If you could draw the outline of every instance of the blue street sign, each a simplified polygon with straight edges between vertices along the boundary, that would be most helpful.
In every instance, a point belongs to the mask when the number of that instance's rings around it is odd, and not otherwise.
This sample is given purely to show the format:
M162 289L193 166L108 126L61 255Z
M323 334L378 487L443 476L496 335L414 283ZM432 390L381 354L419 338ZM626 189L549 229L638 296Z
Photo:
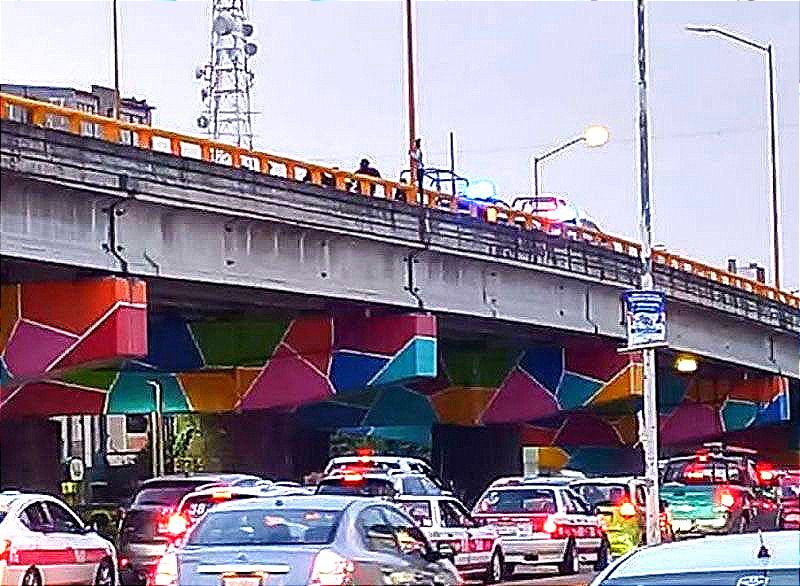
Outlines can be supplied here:
M627 348L640 348L666 345L666 302L665 295L658 291L628 291L623 294L623 299L625 306L627 333Z

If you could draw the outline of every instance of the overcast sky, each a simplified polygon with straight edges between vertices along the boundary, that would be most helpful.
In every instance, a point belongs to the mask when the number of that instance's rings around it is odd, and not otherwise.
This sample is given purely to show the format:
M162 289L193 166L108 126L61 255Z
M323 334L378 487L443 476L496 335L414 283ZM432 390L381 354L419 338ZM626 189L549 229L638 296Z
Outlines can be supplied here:
M423 137L427 163L447 165L447 132L457 133L457 169L466 177L493 179L501 196L530 192L529 158L578 135L585 125L595 122L608 125L613 136L606 148L590 150L579 145L543 163L543 190L563 192L591 213L608 232L637 239L636 101L633 3L622 2L418 2L418 134ZM770 266L770 196L768 176L766 60L760 53L718 38L697 36L683 30L686 24L713 24L775 46L777 61L784 286L799 286L798 110L800 2L728 2L662 2L649 4L652 173L656 239L673 251L723 267L729 255ZM401 2L250 2L259 50L255 63L256 143L261 150L352 168L367 155L385 176L396 177L406 160ZM122 90L155 105L156 126L193 133L201 104L194 69L208 58L210 1L121 1ZM89 87L93 83L112 85L110 1L61 1L0 0L0 75L5 82Z

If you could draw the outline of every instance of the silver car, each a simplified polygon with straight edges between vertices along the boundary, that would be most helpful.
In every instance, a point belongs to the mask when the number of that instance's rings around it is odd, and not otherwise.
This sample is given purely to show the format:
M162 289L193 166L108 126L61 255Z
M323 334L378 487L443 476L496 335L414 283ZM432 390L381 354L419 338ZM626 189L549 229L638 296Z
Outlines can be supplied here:
M335 496L290 496L274 498L260 498L224 503L213 508L192 528L181 545L166 554L156 568L153 583L157 586L228 586L371 585L381 584L446 586L460 584L460 578L451 561L452 549L434 550L421 531L403 511L383 500Z
M797 586L800 573L800 531L773 531L756 534L742 534L707 537L637 549L619 559L596 577L591 586L661 586L667 584L674 586Z

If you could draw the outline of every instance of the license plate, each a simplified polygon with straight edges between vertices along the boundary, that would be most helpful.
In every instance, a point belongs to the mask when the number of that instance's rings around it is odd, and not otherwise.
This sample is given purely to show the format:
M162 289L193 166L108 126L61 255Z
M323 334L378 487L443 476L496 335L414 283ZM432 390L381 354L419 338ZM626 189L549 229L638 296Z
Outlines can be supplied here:
M257 576L235 576L231 577L223 577L223 586L262 586L262 581L261 577Z
M499 534L502 535L512 535L516 534L517 529L513 526L510 527L506 526L498 526L497 529Z

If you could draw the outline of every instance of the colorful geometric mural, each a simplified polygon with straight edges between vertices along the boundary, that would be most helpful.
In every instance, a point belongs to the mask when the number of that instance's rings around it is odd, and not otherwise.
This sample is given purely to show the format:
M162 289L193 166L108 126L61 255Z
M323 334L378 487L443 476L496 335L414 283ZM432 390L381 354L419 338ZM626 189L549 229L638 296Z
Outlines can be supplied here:
M101 365L118 364L125 360L144 356L147 351L147 323L146 284L140 280L109 277L76 281L43 282L3 285L0 289L0 414L5 414L15 402L23 406L27 404L37 411L45 409L52 399L63 396L62 402L74 403L73 408L93 408L98 402L94 392L81 388L65 394L59 389L44 389L35 382L44 377L69 372L84 365ZM24 385L25 381L33 381L30 386Z
M333 400L303 408L299 411L309 424L327 428L369 428L441 424L470 425L503 424L545 420L578 410L606 409L613 404L626 404L641 397L641 367L638 357L618 354L614 342L597 339L591 342L580 340L571 341L569 346L542 346L530 348L478 348L452 343L440 343L439 372L435 379L404 385L397 385L370 393L339 394ZM620 445L624 440L604 423L599 445ZM627 430L633 426L629 409L622 409L625 414L616 425ZM548 433L546 446L555 436ZM392 429L393 438L397 439L397 431ZM567 431L566 439L576 432ZM419 436L418 430L408 432Z
M24 385L0 415L7 417L53 414L145 413L155 410L155 384L160 388L163 412L217 412L291 407L329 399L338 393L384 386L436 375L436 319L428 315L393 315L370 317L351 315L268 321L210 321L188 322L175 316L155 315L150 318L149 352L142 360L126 362L118 369L84 369L71 371L61 376ZM71 402L70 397L88 393L94 400ZM48 397L46 402L36 401L39 397Z

